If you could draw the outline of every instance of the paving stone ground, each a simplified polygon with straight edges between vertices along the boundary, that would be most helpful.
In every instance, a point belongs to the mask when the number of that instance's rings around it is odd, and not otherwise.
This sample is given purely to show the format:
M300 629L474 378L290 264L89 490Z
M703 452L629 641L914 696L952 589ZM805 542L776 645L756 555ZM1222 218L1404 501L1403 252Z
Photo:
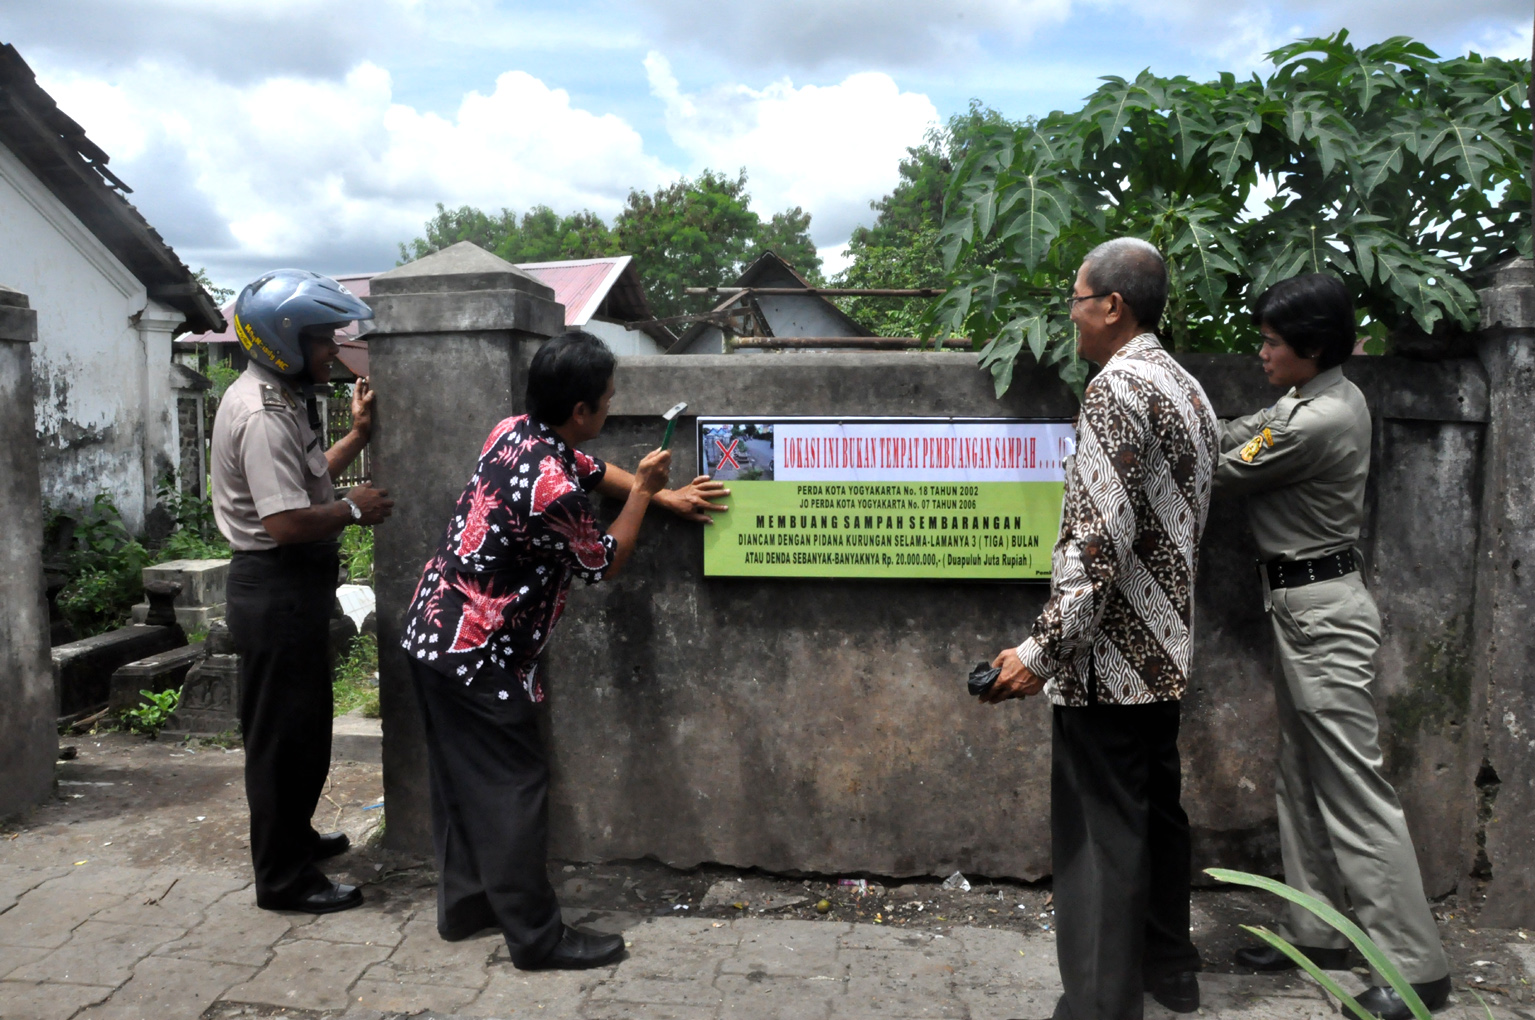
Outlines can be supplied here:
M60 787L89 792L36 813L0 836L0 1018L7 1020L230 1020L239 1016L391 1020L398 1016L609 1019L631 1018L993 1018L1050 1016L1060 989L1052 934L949 924L939 929L754 915L692 918L573 907L568 916L599 930L624 931L630 955L616 966L585 972L523 972L511 967L503 944L492 935L450 944L437 937L430 875L413 862L375 853L346 855L333 871L369 883L363 908L321 917L258 910L240 852L239 797L223 785L238 776L238 755L208 759L162 747L160 765L186 774L186 788L130 768L63 772L113 786ZM1304 1020L1338 1015L1321 989L1302 978L1210 973L1203 976L1204 1018ZM375 771L339 769L324 811L359 838L374 821ZM1527 942L1513 941L1497 981L1529 981L1535 958ZM1494 997L1493 1020L1535 1020L1528 1007ZM1472 996L1460 991L1445 1020L1483 1016ZM160 790L156 796L126 795L130 784ZM1147 999L1150 1020L1174 1016ZM1339 980L1358 989L1360 977L1343 971ZM195 855L180 846L195 836L202 844Z

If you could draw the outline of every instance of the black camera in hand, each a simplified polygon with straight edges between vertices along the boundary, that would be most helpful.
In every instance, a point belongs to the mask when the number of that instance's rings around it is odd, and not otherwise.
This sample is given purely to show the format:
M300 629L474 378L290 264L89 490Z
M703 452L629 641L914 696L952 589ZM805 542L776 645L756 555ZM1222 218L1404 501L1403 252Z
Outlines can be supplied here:
M980 662L970 672L967 682L968 691L973 696L980 696L989 691L999 677L1001 671L999 667L992 666L985 662Z

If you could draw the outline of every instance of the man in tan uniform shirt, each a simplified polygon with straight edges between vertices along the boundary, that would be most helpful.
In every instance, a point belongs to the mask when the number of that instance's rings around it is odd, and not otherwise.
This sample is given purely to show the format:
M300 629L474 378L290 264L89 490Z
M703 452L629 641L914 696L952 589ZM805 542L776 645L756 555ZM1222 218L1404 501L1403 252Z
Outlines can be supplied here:
M1249 521L1264 565L1263 580L1281 673L1275 692L1282 738L1275 785L1285 882L1344 911L1352 908L1361 926L1433 1009L1443 1004L1450 988L1449 967L1423 888L1418 863L1399 800L1384 774L1373 696L1374 658L1381 641L1381 616L1359 570L1355 547L1361 533L1372 436L1370 415L1362 392L1341 373L1354 344L1353 302L1339 280L1314 273L1278 283L1258 301L1265 370L1271 382L1290 388L1273 406L1224 423L1214 485L1217 497L1246 496ZM1290 906L1280 933L1324 968L1346 966L1348 943L1343 935L1302 907ZM1375 986L1357 998L1366 1009L1394 1020L1410 1015L1401 999L1375 974ZM1259 970L1283 970L1294 964L1269 946L1239 949L1237 962Z
M313 388L327 384L336 352L334 328L355 318L371 318L371 310L333 281L303 271L281 270L254 281L237 299L233 325L252 363L221 399L213 434L212 482L215 519L234 550L227 586L227 622L240 662L240 712L257 906L322 913L354 907L363 901L358 889L330 881L314 864L348 848L345 833L317 834L310 822L329 769L332 702L328 641L339 563L337 536L348 523L374 525L388 516L391 505L382 492L364 484L337 501L332 480L356 457L371 436L372 396L364 379L358 382L353 401L353 430L328 450L321 445Z

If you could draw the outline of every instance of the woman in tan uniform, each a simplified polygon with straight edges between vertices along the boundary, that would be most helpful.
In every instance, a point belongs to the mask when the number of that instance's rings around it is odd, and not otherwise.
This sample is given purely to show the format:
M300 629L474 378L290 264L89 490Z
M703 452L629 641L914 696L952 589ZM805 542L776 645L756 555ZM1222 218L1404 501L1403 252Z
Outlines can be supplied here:
M1277 283L1260 297L1254 315L1262 335L1261 360L1270 383L1286 392L1272 407L1223 424L1215 494L1248 496L1248 516L1263 562L1262 577L1281 670L1275 692L1282 737L1275 787L1286 883L1345 911L1352 908L1362 928L1399 968L1431 1010L1444 1005L1450 990L1449 966L1423 888L1413 846L1396 793L1383 774L1371 685L1381 632L1379 611L1361 575L1355 545L1360 535L1371 446L1371 422L1364 396L1340 371L1356 344L1353 302L1341 280L1314 273ZM1345 966L1348 944L1342 935L1301 907L1291 906L1280 933L1325 969ZM1406 1020L1411 1014L1399 996L1375 974L1374 985L1357 999L1366 1009L1389 1020ZM1266 944L1237 950L1237 963L1254 970L1279 971L1295 965Z

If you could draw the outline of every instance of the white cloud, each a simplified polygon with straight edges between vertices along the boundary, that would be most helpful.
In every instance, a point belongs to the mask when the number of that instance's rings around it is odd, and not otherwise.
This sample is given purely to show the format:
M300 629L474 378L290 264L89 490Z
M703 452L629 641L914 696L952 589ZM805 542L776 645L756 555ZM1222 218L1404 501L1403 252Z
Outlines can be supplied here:
M470 91L450 117L394 102L390 72L364 62L336 82L277 77L244 87L154 64L144 64L110 84L89 77L47 80L44 85L114 158L112 166L133 186L135 165L175 166L181 179L137 182L152 196L144 211L175 244L181 211L202 204L229 228L225 248L177 245L185 260L211 265L226 284L269 265L292 263L336 271L388 268L394 260L394 244L417 234L436 202L520 209L542 202L562 211L588 208L609 217L618 211L630 187L653 187L677 175L647 152L639 133L622 119L574 107L567 93L518 70L501 74L489 95Z
M644 0L643 7L649 10L667 39L686 45L721 46L733 54L748 51L752 62L764 61L777 66L817 68L832 64L939 65L977 54L988 40L1024 41L1041 27L1061 23L1071 11L1072 0L828 0L740 0L723 4L707 0Z
M758 90L742 85L720 86L696 93L683 93L665 57L652 51L645 62L653 94L665 103L667 130L673 142L691 158L693 172L707 167L730 174L745 166L755 209L762 216L796 205L812 213L812 233L821 245L841 244L859 222L870 219L869 203L890 191L899 180L898 163L939 119L937 110L925 95L903 91L884 73L854 73L836 85L795 87L787 78Z

